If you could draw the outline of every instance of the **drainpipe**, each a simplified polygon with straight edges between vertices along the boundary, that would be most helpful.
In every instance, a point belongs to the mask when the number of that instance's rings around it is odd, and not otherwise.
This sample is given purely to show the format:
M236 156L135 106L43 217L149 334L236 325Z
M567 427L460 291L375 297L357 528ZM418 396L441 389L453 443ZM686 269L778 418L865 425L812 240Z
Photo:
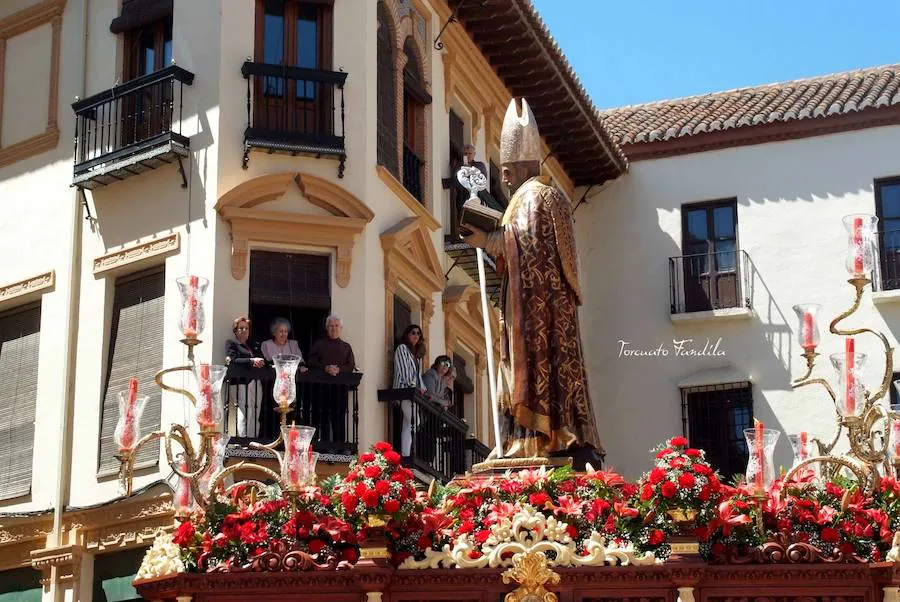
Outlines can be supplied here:
M58 442L56 497L54 508L54 515L51 545L57 548L68 543L63 536L63 513L68 501L71 470L72 424L74 409L77 337L78 333L78 302L80 295L83 220L82 215L82 203L86 202L83 190L77 187L73 196L70 230L71 251L68 264L69 290L65 314L66 338L62 377L64 384L63 400L64 406L60 422ZM89 0L82 0L81 7L82 38L81 43L81 78L78 97L85 97L87 84L87 60L89 25ZM65 593L58 582L58 568L54 566L51 570L50 591L53 602L62 602Z

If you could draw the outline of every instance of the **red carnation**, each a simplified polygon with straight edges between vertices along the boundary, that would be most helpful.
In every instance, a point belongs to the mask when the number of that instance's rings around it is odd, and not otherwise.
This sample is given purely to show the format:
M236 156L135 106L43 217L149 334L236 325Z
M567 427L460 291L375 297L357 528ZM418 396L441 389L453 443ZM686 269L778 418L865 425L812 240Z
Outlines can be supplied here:
M173 542L178 545L184 547L189 546L196 532L193 524L189 521L185 521L177 528L173 536Z
M468 556L469 558L474 560L479 558L483 555L480 551L476 550L470 550L472 551L468 552Z
M373 453L367 452L368 453L364 453L359 456L359 462L364 463L366 463L374 461L376 457Z
M342 550L341 555L341 559L350 563L354 563L358 560L359 556L358 550L354 547L347 547Z
M380 467L372 465L374 466L368 466L364 468L364 474L366 478L376 478L381 476L382 471Z
M473 522L469 520L464 520L461 524L458 530L458 534L464 534L473 531L475 526Z
M365 492L362 497L363 501L367 507L377 507L379 500L379 495L374 490L370 490Z
M572 525L567 525L566 529L566 533L568 534L570 538L575 539L578 537L578 532L576 528Z
M656 468L652 469L649 475L649 484L653 485L657 484L665 479L665 471L657 466Z
M683 437L675 437L670 440L669 444L674 447L687 447L688 443L687 438Z
M671 459L669 463L670 468L679 469L685 466L686 460L682 457L676 457Z
M384 502L384 508L385 512L391 514L395 513L399 511L401 506L400 502L397 500L388 500Z
M648 541L649 544L654 546L662 544L665 540L665 536L664 532L658 529L654 529L649 532Z
M695 480L694 475L688 472L683 472L678 478L678 485L684 489L692 488L695 484Z
M383 442L377 442L373 447L376 452L385 453L393 450L391 444L381 441Z
M822 529L820 537L823 542L832 543L836 543L840 540L840 536L839 532L835 529L830 527Z
M707 465L698 463L693 465L693 470L697 475L707 476L711 475L714 471Z
M662 484L660 491L664 498L671 498L675 496L677 492L677 488L674 483L667 481Z
M320 539L312 539L308 545L309 550L311 554L317 554L322 551L325 546L325 542Z
M543 508L550 500L550 496L545 492L541 491L530 495L529 498L529 503L534 506L538 508Z
M653 490L652 486L648 484L644 486L641 495L641 501L646 501L650 500L653 496Z
M418 547L422 549L427 549L432 547L432 541L430 537L425 535L419 537L417 543Z
M360 482L355 485L353 492L356 497L361 497L368 489L364 482Z
M657 453L656 456L657 460L662 458L673 451L671 448L665 448Z
M702 487L698 496L700 501L705 502L709 500L711 496L711 488L707 485Z
M384 453L384 457L386 461L393 465L399 465L401 461L401 456L396 451L390 450Z
M685 455L690 456L688 457L695 458L700 457L701 454L700 450L693 448L689 448L684 451Z
M479 544L484 544L487 540L490 535L490 531L485 529L476 532L474 536L474 540Z
M378 480L375 484L375 491L381 496L387 495L390 491L390 483L385 480Z

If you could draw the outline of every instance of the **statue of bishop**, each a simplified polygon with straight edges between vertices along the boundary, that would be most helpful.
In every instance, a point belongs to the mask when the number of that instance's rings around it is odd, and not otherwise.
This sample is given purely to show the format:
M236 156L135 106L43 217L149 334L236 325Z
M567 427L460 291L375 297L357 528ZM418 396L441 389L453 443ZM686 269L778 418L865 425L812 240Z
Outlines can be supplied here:
M604 455L598 436L589 394L576 309L582 301L570 204L556 188L541 179L541 141L535 120L527 101L521 98L521 110L514 98L508 107L502 127L500 153L503 182L513 195L496 230L484 231L464 225L465 239L501 261L505 267L502 286L501 355L498 383L503 455L512 458L572 456L577 469L587 461L598 462Z

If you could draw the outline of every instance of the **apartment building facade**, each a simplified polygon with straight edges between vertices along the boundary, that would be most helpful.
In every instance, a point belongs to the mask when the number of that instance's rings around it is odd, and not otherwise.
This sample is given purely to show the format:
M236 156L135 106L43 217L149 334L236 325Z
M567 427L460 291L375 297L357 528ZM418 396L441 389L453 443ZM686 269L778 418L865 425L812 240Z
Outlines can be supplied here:
M131 578L147 545L173 524L168 463L159 444L148 445L138 458L133 495L125 500L118 491L112 432L117 416L117 396L132 376L150 399L142 421L144 432L174 423L191 424L191 406L152 383L156 371L188 362L177 324L182 306L175 279L190 274L208 278L203 343L195 348L196 362L222 363L235 316L250 316L256 340L267 339L269 320L288 317L303 353L324 331L324 317L339 314L357 363L342 439L322 450L323 470L340 470L357 449L396 435L389 401L391 354L397 335L409 323L421 324L428 349L425 363L443 352L453 357L459 374L452 413L442 426L464 439L468 461L490 441L485 340L473 250L452 237L460 191L453 181L465 144L473 144L492 184L489 200L504 205L498 172L500 124L511 95L528 96L546 140L545 174L573 201L584 188L622 175L626 165L570 68L527 0L405 0L17 0L0 6L0 198L6 211L0 226L4 266L0 271L0 398L0 584L19 599L129 599ZM427 478L459 467L450 463L429 474L430 458L415 457ZM488 291L496 301L499 279L488 265ZM246 438L234 446L232 462L249 455ZM189 379L173 375L169 384L190 387Z

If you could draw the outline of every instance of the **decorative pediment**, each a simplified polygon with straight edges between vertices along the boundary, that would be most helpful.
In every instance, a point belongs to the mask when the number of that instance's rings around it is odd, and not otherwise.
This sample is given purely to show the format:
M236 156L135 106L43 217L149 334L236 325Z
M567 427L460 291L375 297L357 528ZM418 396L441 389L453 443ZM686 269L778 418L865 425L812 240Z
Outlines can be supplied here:
M374 217L374 212L362 201L340 186L322 178L303 173L283 172L258 177L240 184L221 196L215 207L224 220L230 223L232 238L232 258L231 267L233 278L240 280L245 276L251 243L282 243L328 247L336 250L336 278L338 286L345 287L349 284L353 249L356 237ZM308 202L326 211L331 215L314 215L296 212L268 210L258 206L281 197L295 185Z
M385 276L388 283L394 278L401 280L422 297L430 299L431 294L443 290L445 280L442 268L428 227L422 217L409 217L399 222L380 236L385 258Z

